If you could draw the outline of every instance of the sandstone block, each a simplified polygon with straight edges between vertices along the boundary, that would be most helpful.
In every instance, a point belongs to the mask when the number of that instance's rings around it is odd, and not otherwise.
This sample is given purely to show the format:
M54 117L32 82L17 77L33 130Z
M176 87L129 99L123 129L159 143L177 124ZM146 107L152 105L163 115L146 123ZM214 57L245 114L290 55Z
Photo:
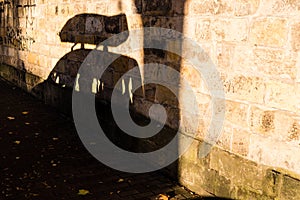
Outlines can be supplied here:
M262 187L262 181L264 176L264 172L262 168L255 163L246 159L240 157L229 153L217 148L213 148L212 152L211 150L210 168L217 171L219 175L224 177L231 181L231 185L240 186L251 188L253 190L260 191Z
M252 23L250 32L250 36L249 38L251 43L255 45L267 46L276 47L282 47L286 45L287 41L288 28L287 27L287 20L280 18L273 18L270 17L266 18L258 18Z
M225 119L230 122L234 124L238 125L241 127L246 127L247 125L247 111L249 107L250 106L246 104L233 101L227 100L226 103L226 108Z
M299 116L292 114L288 112L277 110L257 107L253 106L250 111L249 116L249 127L252 132L258 134L264 135L274 139L280 141L288 142L292 144L298 144L300 141L300 129L299 124L300 126Z
M300 50L300 22L293 24L291 30L291 43L293 47L293 48L295 51ZM300 7L300 4L299 5Z
M263 80L261 78L257 77L250 77L239 75L241 76L228 77L225 79L224 84L225 95L230 98L240 100L246 100L251 102L262 103L263 103L265 91L265 84Z
M28 53L28 57L27 58L29 63L32 64L36 64L34 65L38 64L38 57L39 55L35 53L30 53L32 52Z
M238 16L243 16L252 15L256 13L259 7L261 0L237 0L235 3L235 15Z
M196 40L201 42L202 41L210 41L211 37L211 20L209 19L195 19L196 23L195 32L195 36Z
M232 69L231 66L234 54L235 46L232 45L227 43L218 43L216 49L216 55L217 59L218 69L226 71L230 69Z
M275 126L274 122L275 118L275 111L271 109L269 110L263 110L256 107L251 107L251 110L249 116L249 128L255 133L259 133L266 136L270 136L273 132L274 133Z
M255 68L259 71L271 76L277 76L283 78L295 79L296 75L295 58L294 60L293 54L294 53L290 52L285 53L284 51L275 49L261 48L255 48L253 51L253 64Z
M264 137L256 134L252 134L250 141L248 158L258 163L270 166L274 166L292 171L296 173L300 173L300 168L299 164L300 160L298 156L294 156L299 154L300 148L297 146L292 145L275 140L271 138Z
M233 13L234 9L234 2L229 0L215 1L207 0L203 0L205 1L191 1L188 7L189 12L194 15L230 15Z
M270 107L278 108L294 112L298 112L300 108L299 106L300 104L300 94L299 89L300 89L298 85L282 82L270 80L271 81L266 82L266 90L264 99L265 105L269 106Z
M232 152L245 157L248 155L249 149L250 137L251 133L247 131L237 128L233 128L232 146Z
M222 132L217 142L217 145L221 147L223 149L228 151L232 149L232 143L233 129L229 124L225 124L224 123Z
M283 0L274 0L270 1L262 1L261 4L259 12L260 15L264 15L269 16L267 15L278 16L289 16L289 17L298 15L299 13L300 2L297 0L291 0L287 1Z
M217 20L212 23L213 38L218 41L238 42L243 42L247 41L248 37L248 21L249 20L240 18L238 19L223 19Z
M300 180L297 179L289 176L284 176L283 179L282 188L280 194L280 199L287 200L296 200L300 198Z

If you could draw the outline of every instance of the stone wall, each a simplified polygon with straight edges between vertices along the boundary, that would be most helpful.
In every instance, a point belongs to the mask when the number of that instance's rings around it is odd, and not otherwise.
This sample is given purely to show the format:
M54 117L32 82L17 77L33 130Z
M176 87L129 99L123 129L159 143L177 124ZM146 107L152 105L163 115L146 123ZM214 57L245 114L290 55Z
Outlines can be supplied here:
M0 2L1 26L1 40L0 53L2 65L0 75L42 98L48 103L64 108L71 103L64 101L71 91L80 64L96 43L104 40L99 35L109 36L127 29L131 30L146 26L170 28L182 32L187 36L198 42L217 67L224 85L226 109L222 133L210 154L204 158L199 158L199 147L203 141L210 122L209 117L192 116L189 121L184 122L184 128L181 134L185 137L193 137L194 143L188 152L180 158L178 172L179 181L184 185L199 193L204 190L216 195L230 198L287 199L300 199L300 160L297 155L300 151L300 0L294 0L206 0L202 1L192 0L173 0L155 1L139 0L131 1L99 0L89 0L84 2L76 0L51 1L37 0L6 0ZM146 50L129 55L121 63L130 62L123 71L118 69L119 63L112 67L105 80L105 94L109 95L114 85L122 73L137 64L141 65L153 61L167 64L180 71L182 77L189 81L197 98L200 111L209 116L211 98L202 76L196 76L195 70L184 60L168 52ZM165 88L158 85L146 85L145 97L141 91L135 93L133 106L136 111L147 116L147 110L153 102L163 103L167 109L168 117L167 125L175 130L181 116L177 100ZM73 33L72 24L67 32L61 31L71 18L75 19L74 26L82 31ZM199 123L199 129L195 137L189 133L190 124ZM176 48L190 48L184 44L164 44ZM123 16L119 14L125 14L125 20L121 17L106 24L111 16ZM99 14L98 18L88 19L86 15L75 17L82 14ZM177 92L183 96L187 88L180 86ZM103 33L93 24L108 28ZM75 43L83 43L85 50L78 44L71 50ZM76 27L77 23L84 27ZM103 99L110 99L104 95Z

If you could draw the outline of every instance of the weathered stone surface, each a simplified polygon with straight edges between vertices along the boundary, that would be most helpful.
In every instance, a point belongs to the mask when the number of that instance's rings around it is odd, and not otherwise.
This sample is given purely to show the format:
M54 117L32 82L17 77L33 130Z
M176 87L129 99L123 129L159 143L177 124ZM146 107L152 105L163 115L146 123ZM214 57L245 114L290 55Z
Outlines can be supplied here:
M238 156L231 155L230 153L216 149L214 149L211 156L210 167L215 170L219 172L219 174L235 182L239 185L248 186L253 188L254 189L260 190L262 185L262 181L264 173L261 167L254 163L249 161L238 158ZM234 171L230 170L231 166L235 166L235 170Z
M227 100L229 101L226 101L226 108L225 119L230 122L234 124L239 124L239 126L244 127L248 126L247 125L247 111L249 107L249 105L243 103L231 101Z
M293 61L293 57L292 52L288 52L286 53L285 54L283 50L279 50L264 48L255 48L253 51L253 66L256 66L257 70L271 76L275 76L277 75L280 77L285 78L295 79L296 74L295 61Z
M233 13L237 16L241 16L252 15L256 13L259 7L261 0L237 0L235 3L235 13Z
M240 100L246 100L251 102L255 102L262 103L264 99L265 88L265 84L263 80L259 77L258 77L236 76L234 77L228 77L224 82L224 89L227 96L233 98Z
M265 136L271 137L277 140L288 142L296 144L299 144L300 140L299 135L300 135L299 130L299 116L291 114L288 112L273 109L269 110L265 108L251 107L249 115L249 127L253 133L261 134Z
M30 53L28 54L28 58L27 58L29 63L32 64L38 64L38 54L34 53Z
M293 16L297 16L299 13L300 8L300 4L298 0L291 0L287 1L283 0L274 0L270 1L262 1L259 12L260 15L284 16L289 16L289 17Z
M248 31L249 33L248 26L248 20L244 19L240 18L242 19L223 19L217 20L212 22L213 39L219 41L238 42L243 42L247 41L248 37Z
M211 21L208 17L207 19L195 19L196 22L195 35L196 40L201 42L206 41L210 41L211 39ZM193 22L191 19L191 23Z
M232 152L242 156L247 156L249 152L249 148L250 138L251 133L247 131L237 128L233 128L232 146Z
M266 88L264 101L266 106L278 108L294 112L298 112L299 110L300 101L299 94L300 96L299 89L300 89L298 85L283 82L273 81L270 81L266 82Z
M291 41L293 48L295 51L300 50L300 22L296 23L293 24L291 30L292 28L291 33ZM300 3L299 6L300 8Z
M226 124L224 124L221 134L219 137L219 138L216 144L222 148L227 150L231 150L232 148L233 129L230 125Z
M232 66L234 54L235 46L232 45L227 43L218 43L216 49L216 53L218 68L226 71L232 69Z
M288 30L287 25L287 20L279 18L273 18L270 17L266 18L259 18L255 19L251 26L250 35L249 39L252 44L257 45L266 46L277 47L282 47L286 45L287 41Z
M297 173L299 173L300 169L300 168L298 164L300 162L298 157L296 156L299 152L300 150L298 146L290 145L286 143L269 138L257 135L251 135L250 143L249 148L249 153L248 158L258 163L259 163L270 166L276 166L281 168L288 169ZM292 152L294 153L289 153Z
M263 135L268 136L274 132L275 126L274 124L275 112L274 110L263 110L256 107L251 107L251 110L249 116L249 125L251 130L255 133L260 133Z
M189 1L192 2L188 4L190 12L194 15L229 15L233 13L234 9L234 3L231 1L227 0L217 1L206 0L204 1Z
M300 198L300 182L299 180L289 176L284 176L283 179L282 188L280 194L280 199L293 200L291 199L295 200Z

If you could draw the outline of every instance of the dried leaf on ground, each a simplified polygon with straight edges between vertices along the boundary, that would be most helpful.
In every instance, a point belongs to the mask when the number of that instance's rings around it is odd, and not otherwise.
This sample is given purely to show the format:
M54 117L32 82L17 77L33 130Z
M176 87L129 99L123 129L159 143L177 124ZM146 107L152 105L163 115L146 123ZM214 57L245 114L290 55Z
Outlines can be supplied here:
M18 144L22 143L20 142L22 141L16 141L13 143Z
M167 196L163 194L159 194L156 199L159 200L168 200L169 199L168 196Z
M78 193L78 195L84 195L82 196L89 194L90 192L89 191L84 189L80 189Z

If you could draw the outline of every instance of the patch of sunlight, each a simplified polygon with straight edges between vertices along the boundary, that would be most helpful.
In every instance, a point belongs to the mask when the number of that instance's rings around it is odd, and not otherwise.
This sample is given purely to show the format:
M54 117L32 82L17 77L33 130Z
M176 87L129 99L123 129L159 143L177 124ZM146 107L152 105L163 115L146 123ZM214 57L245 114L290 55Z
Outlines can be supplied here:
M133 99L132 86L132 79L130 76L130 78L128 86L128 90L131 104L132 102L133 104Z
M19 140L13 142L18 145L19 143L20 145L21 141L17 141Z
M60 80L59 77L59 76L57 76L56 79L56 81L55 81L58 85Z
M96 83L98 83L96 78L94 78L92 84L92 93L96 94L97 92L98 84Z
M124 96L126 88L124 79L122 79L122 93Z
M75 91L79 92L80 91L79 82L78 83L80 76L80 74L77 74L75 82Z

